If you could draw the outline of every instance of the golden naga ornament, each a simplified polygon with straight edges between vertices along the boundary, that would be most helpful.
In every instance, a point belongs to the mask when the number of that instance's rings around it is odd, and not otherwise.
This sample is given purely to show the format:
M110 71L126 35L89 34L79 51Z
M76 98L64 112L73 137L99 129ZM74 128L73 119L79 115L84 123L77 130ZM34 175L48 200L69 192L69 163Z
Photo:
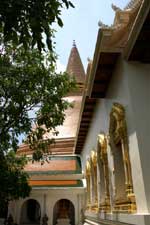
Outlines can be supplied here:
M91 167L91 173L92 189L92 204L91 209L95 211L98 211L98 194L97 190L98 192L97 187L97 152L94 150L92 150L90 155Z
M100 197L99 207L99 211L108 212L110 212L111 211L110 202L109 182L109 171L108 164L107 147L107 139L105 134L103 133L102 133L98 135L98 147L97 151L98 159L98 163L100 175L100 182L103 187L100 187L100 189L103 189L103 193L99 193L103 195L101 199Z

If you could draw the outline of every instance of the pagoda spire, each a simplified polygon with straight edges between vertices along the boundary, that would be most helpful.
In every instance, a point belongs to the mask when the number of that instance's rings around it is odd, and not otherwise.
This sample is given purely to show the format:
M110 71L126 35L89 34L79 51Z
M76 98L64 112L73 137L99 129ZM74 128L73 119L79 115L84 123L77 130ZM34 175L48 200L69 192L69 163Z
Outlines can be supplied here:
M73 44L70 54L68 61L67 67L66 70L68 73L69 74L74 76L76 80L77 84L84 84L85 80L85 73L83 65L77 48L76 45L75 40L73 40Z
M73 47L76 47L76 44L74 39L73 42Z

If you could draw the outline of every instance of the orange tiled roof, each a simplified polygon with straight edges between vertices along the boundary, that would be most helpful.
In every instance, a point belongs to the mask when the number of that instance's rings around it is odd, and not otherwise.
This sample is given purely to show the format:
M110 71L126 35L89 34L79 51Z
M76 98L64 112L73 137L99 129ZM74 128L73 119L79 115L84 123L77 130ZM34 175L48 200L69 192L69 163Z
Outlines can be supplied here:
M42 166L40 162L36 162L32 163L31 160L25 167L25 171L29 172L33 171L37 172L35 171L43 171L41 172L50 171L75 171L76 169L76 161L74 160L52 160L51 162L51 159L49 163L45 162Z
M81 162L80 157L76 156L50 156L48 163L46 160L42 165L41 162L36 162L32 163L32 160L28 161L28 162L24 169L27 172L31 175L38 174L49 174L53 175L58 174L80 174L82 173L81 168Z
M83 187L83 182L80 180L29 180L29 185L33 187L31 188L39 188L44 187L49 188L58 187L56 188L61 187Z
M32 186L47 186L51 185L49 186L54 185L75 185L77 184L77 180L29 180L29 185Z

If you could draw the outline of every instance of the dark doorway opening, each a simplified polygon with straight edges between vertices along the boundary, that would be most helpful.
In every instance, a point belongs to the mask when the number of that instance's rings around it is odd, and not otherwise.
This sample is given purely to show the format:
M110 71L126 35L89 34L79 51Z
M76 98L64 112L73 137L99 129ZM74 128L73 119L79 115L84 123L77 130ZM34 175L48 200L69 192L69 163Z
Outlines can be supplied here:
M22 207L21 213L21 217L20 222L22 224L40 224L41 212L40 206L38 202L37 201L33 199L30 199L25 202L24 203Z
M62 200L57 201L54 207L53 212L53 225L57 225L58 219L69 219L69 221L70 225L75 225L75 209L73 204L70 200L64 199L60 199Z

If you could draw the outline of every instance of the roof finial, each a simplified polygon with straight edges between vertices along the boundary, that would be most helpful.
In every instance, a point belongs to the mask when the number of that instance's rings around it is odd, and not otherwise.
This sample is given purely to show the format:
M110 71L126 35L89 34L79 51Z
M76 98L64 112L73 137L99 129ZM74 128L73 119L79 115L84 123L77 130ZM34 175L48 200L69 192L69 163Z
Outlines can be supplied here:
M98 25L100 28L108 28L108 25L104 24L101 20L99 20Z
M115 12L119 11L123 11L121 9L112 3L111 6L112 8Z
M91 61L91 60L88 56L87 60L89 64Z
M73 42L73 47L76 47L76 44L74 39Z

